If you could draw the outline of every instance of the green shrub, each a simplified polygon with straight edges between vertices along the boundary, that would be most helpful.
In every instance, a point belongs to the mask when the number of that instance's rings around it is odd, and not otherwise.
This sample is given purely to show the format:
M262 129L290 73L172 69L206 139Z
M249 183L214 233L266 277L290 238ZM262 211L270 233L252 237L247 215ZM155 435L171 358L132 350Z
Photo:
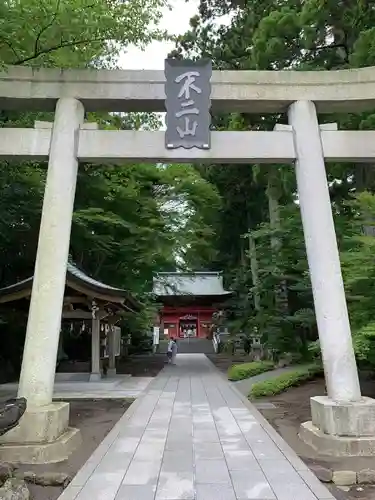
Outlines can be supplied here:
M321 362L321 350L319 338L318 340L308 343L308 352L309 352L312 359L315 363Z
M353 333L353 341L355 353L358 361L361 365L367 365L371 367L375 367L375 322L370 322L361 328L357 330Z
M249 394L249 397L254 398L277 395L291 387L300 385L304 382L312 379L324 372L320 364L316 364L305 366L295 370L286 372L276 377L264 381L258 382L253 385Z
M236 381L246 379L259 374L272 370L274 367L274 363L270 361L260 361L258 362L245 363L231 366L228 371L228 379L232 381Z

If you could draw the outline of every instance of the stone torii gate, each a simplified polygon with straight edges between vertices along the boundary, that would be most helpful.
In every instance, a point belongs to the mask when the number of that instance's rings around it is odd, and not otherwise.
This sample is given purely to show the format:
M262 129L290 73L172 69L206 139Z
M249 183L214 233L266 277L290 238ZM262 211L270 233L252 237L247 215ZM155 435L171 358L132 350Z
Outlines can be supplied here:
M317 113L366 111L375 107L375 68L326 72L300 72L214 71L211 81L212 88L211 99L213 111L259 113L288 112L289 125L277 126L272 132L212 132L210 150L165 149L163 132L107 131L91 129L84 124L84 111L165 111L164 71L129 71L32 69L11 67L0 75L0 109L40 110L55 111L53 128L0 129L0 159L48 160L48 168L33 287L18 395L28 398L28 409L14 438L14 447L35 446L37 455L49 443L57 443L57 456L62 456L70 440L61 431L66 428L68 413L52 401L52 396L76 181L78 162L122 163L129 161L165 162L258 163L295 163L299 198L328 395L311 399L312 421L302 426L301 435L308 442L326 452L337 454L372 454L375 449L375 401L361 396L344 290L325 169L325 161L375 162L375 131L338 131L334 124L319 126Z

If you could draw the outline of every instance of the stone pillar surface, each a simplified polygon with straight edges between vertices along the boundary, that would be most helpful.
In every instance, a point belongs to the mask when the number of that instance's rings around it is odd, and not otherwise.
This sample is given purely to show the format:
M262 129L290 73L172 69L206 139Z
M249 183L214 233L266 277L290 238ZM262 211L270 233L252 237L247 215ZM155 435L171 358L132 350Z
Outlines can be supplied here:
M297 160L295 165L299 199L314 301L328 395L333 400L339 402L352 402L359 401L361 397L357 368L354 353L338 250L332 213L319 126L314 102L306 101L299 101L292 104L289 109L289 122L292 126Z
M98 317L98 310L97 315L92 321L92 328L91 347L92 345L91 352L91 368L90 381L97 381L101 379L100 362L100 317Z
M29 407L48 405L52 400L63 303L73 209L76 186L78 162L76 157L79 127L84 118L84 109L81 103L73 98L61 98L57 103L51 141L48 167L33 284L18 394L27 398Z

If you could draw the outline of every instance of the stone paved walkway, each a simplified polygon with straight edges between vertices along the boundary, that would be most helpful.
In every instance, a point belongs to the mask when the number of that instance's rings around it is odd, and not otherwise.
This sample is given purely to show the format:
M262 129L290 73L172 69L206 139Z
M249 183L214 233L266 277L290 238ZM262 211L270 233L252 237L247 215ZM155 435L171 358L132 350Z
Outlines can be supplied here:
M203 354L180 354L178 358L178 366L168 366L149 385L145 394L134 403L97 449L58 500L318 500L328 500L334 498L255 409L219 373Z
M110 399L137 398L144 392L150 382L155 379L148 377L130 377L122 375L117 375L112 378L108 377L96 382L74 380L70 381L69 380L55 381L53 399ZM0 384L0 401L16 396L17 393L18 383L8 383L4 384Z

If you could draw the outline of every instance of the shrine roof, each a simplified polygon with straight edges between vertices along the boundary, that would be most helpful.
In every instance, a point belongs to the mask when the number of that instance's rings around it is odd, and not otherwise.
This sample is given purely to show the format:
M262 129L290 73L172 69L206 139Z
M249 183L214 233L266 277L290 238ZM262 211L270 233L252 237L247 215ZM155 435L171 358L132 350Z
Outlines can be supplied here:
M163 272L157 274L153 281L153 293L158 297L185 296L197 296L201 297L228 296L232 293L224 289L223 284L223 279L220 272L193 272L189 273L177 272Z
M91 297L124 304L126 306L137 311L140 309L140 304L128 291L108 285L89 276L77 267L71 263L67 263L66 286ZM31 292L34 277L33 276L0 289L0 303L8 302L29 296Z

